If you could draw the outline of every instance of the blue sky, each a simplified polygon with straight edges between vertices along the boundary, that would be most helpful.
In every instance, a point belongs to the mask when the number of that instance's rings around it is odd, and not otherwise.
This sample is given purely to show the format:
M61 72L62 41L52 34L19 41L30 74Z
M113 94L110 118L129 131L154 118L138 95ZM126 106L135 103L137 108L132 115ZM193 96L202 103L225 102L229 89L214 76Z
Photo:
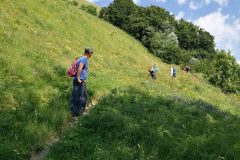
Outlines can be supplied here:
M188 21L190 21L209 32L215 37L216 48L227 50L230 50L232 54L236 57L239 64L240 62L240 0L133 0L136 5L143 6L156 5L164 8L177 17L175 18L182 18ZM108 6L113 0L87 0L94 3L100 6Z

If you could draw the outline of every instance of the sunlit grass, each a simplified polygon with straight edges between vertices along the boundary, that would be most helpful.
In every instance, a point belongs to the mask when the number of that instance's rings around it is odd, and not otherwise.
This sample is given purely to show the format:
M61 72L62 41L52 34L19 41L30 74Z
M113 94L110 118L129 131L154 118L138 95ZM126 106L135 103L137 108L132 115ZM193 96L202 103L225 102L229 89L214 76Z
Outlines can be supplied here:
M196 101L200 101L215 106L220 110L235 115L239 115L239 109L240 103L239 96L222 94L220 90L215 88L204 82L201 76L193 74L186 74L177 67L177 77L171 80L170 73L170 65L164 64L157 58L152 55L138 42L124 32L103 21L80 10L67 1L35 0L10 1L2 0L0 4L0 109L0 159L26 159L32 150L40 150L49 138L54 135L61 135L63 126L66 126L67 117L69 117L69 99L72 89L72 79L67 77L66 71L69 66L75 57L82 55L84 48L88 46L94 48L94 54L90 61L89 67L90 71L87 85L90 95L95 99L99 99L103 96L109 95L113 89L117 92L123 88L127 88L131 86L142 91L144 95L150 96L154 101L158 97L163 98L174 97L180 100ZM133 96L122 97L115 103L130 104L129 99L140 105L142 96L137 97L138 92L132 92ZM151 81L147 71L149 65L158 64L160 71L156 81ZM119 145L118 150L123 150L119 153L127 157L135 157L130 154L131 150L124 141L113 145ZM110 158L113 154L109 148L103 151L96 150L101 156L108 155ZM141 152L145 152L145 147L140 145ZM105 101L101 101L101 106L106 106ZM190 140L191 144L195 144L194 140ZM88 141L95 141L94 137ZM113 103L111 101L110 106L114 107ZM197 141L203 143L201 138ZM172 106L178 108L178 104ZM236 143L236 149L240 145ZM156 112L155 118L159 116ZM152 104L149 101L144 102Z

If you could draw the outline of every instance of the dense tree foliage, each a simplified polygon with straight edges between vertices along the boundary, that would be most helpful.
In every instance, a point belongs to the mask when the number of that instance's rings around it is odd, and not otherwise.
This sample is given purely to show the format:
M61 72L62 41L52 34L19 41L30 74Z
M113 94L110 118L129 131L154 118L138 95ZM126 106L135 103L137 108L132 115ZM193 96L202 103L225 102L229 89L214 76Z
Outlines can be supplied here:
M148 27L145 31L145 34L142 39L142 43L155 55L163 59L163 61L167 62L174 63L178 64L178 59L179 54L177 54L179 49L178 46L178 42L177 37L174 32L168 33L169 32L157 31L152 27Z
M174 21L174 17L169 14L166 10L159 7L153 6L148 7L145 8L141 7L140 6L136 13L130 16L130 20L128 24L127 32L131 34L135 37L140 40L145 36L145 32L144 32L146 28L151 27L157 31L167 32L169 33L173 31L174 29L173 25Z
M210 53L213 53L214 51L215 46L214 41L214 37L207 32L202 29L201 29L190 22L184 21L186 20L180 19L182 20L177 21L176 26L176 33L178 37L180 47L187 50L191 50L193 49L198 50L196 49L204 50Z
M178 64L183 67L186 65L190 65L193 72L199 72L203 73L210 83L221 88L226 93L233 93L240 92L240 67L237 63L235 58L225 51L221 51L215 50L215 46L214 37L208 32L190 22L185 21L184 19L176 20L169 12L162 8L156 6L140 7L134 4L132 0L114 0L108 7L104 7L100 12L99 17L126 31L137 39L155 55L161 58L164 62Z
M214 72L210 75L209 76L209 80L213 85L218 86L225 92L227 93L238 92L240 91L240 67L238 63L237 65L236 59L228 52L222 50L216 52L216 57L214 60Z
M114 2L109 5L109 7L103 9L100 13L100 17L123 29L126 29L129 22L129 16L135 13L137 9L137 7L132 0L115 0Z

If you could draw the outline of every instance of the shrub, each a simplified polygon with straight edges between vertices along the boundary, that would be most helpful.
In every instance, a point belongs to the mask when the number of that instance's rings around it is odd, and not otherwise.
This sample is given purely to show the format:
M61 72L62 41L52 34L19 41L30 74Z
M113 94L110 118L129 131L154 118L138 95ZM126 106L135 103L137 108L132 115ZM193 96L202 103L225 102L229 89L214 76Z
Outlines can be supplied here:
M68 2L74 6L78 6L78 2L76 0L72 0Z
M88 5L81 5L80 8L82 10L95 16L97 16L97 10L94 6Z
M148 27L146 30L146 36L143 37L142 42L144 45L148 47L151 52L153 52L153 54L161 58L162 58L163 61L169 63L173 63L178 64L179 60L178 61L179 57L178 51L179 53L178 41L176 35L172 32L169 33L160 31L155 31L152 27Z

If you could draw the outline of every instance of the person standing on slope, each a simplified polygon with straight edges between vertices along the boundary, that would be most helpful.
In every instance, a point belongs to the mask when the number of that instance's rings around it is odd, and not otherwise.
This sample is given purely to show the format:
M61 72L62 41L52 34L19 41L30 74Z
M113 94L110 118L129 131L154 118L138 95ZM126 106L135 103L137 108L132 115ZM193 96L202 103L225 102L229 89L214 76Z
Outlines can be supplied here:
M186 65L184 68L184 70L187 74L189 72L191 68L189 67L191 66Z
M75 117L79 116L79 114L84 112L86 108L87 100L87 95L86 82L88 71L88 59L92 57L93 52L91 48L86 48L83 56L80 57L77 61L76 65L77 69L77 73L74 78L73 81L73 91L71 99L71 112L73 117Z
M159 70L157 64L154 64L149 70L150 74L152 79L155 80L156 79L156 75Z
M171 66L170 73L172 78L176 77L176 70L174 66Z

